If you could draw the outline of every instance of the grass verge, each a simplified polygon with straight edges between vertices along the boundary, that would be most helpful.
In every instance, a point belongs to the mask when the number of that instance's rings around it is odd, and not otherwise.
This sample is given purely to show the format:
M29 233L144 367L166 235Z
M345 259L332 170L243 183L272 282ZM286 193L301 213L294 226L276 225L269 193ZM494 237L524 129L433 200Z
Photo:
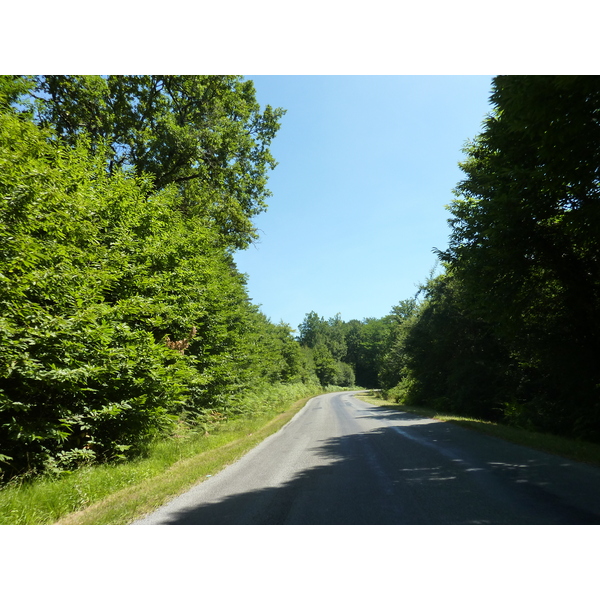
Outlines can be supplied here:
M399 404L393 401L385 400L375 391L357 393L357 397L376 406L383 406L400 411L410 412L422 416L448 422L511 442L595 466L600 466L600 445L588 442L566 438L554 435L530 431L523 429L462 416L440 413L432 409L422 407Z
M183 431L179 436L156 442L150 449L147 457L123 463L82 468L59 477L41 479L33 482L7 486L0 491L0 524L124 524L129 523L156 509L166 502L232 463L267 437L283 427L314 396L329 390L310 389L306 385L295 388L272 390L270 394L279 393L279 399L269 409L250 417L240 417L222 422L208 435L200 431Z

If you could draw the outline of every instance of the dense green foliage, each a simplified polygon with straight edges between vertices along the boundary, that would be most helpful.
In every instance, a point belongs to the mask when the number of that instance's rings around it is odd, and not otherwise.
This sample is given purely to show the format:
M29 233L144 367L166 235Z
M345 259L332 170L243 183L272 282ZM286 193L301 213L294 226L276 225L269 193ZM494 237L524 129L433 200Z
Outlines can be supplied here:
M127 523L149 511L208 475L214 474L287 422L310 397L323 392L319 385L281 383L263 385L242 395L238 407L240 414L226 419L218 414L198 427L180 421L173 434L154 439L148 446L143 456L131 460L91 465L67 473L62 472L59 477L50 474L25 483L17 480L4 485L0 490L0 525L39 524L59 523L64 524L112 524ZM78 511L94 507L83 514Z
M404 330L396 354L390 357L390 369L395 365L399 365L401 376L397 382L391 381L392 387L397 386L395 392L411 404L424 405L462 415L496 421L501 419L511 397L514 367L505 348L493 333L493 328L485 321L472 315L465 304L464 291L455 279L445 274L429 282L425 288L426 298Z
M239 412L243 393L262 384L310 379L301 350L287 325L272 325L249 300L243 279L232 259L232 248L243 246L254 234L249 218L264 206L266 169L274 165L266 147L277 128L278 110L259 114L251 82L219 77L145 78L1 77L0 82L0 462L4 479L18 474L69 469L86 462L113 459L138 454L157 433L168 431L177 420L197 421L217 413Z
M18 475L67 470L88 462L113 460L140 454L157 434L167 433L178 423L193 424L253 412L252 393L274 384L334 385L378 388L399 401L596 441L600 440L600 179L600 77L506 76L493 79L492 108L481 133L465 146L464 180L458 184L451 206L450 246L439 254L444 272L423 285L420 299L403 300L384 317L344 322L339 314L326 319L311 311L299 326L297 339L288 325L271 323L248 298L244 278L237 270L231 254L257 237L251 218L265 208L267 171L276 165L268 149L284 111L257 105L252 83L236 77L160 76L0 77L0 464L3 480Z
M456 198L449 207L452 217L449 249L439 253L446 272L424 286L425 297L396 359L397 371L403 375L394 393L403 399L481 417L501 419L523 426L600 441L600 239L600 78L579 76L503 76L494 78L491 98L493 109L480 134L464 148L467 158L460 166L467 177L457 185Z
M330 385L351 386L355 383L354 371L351 366L343 361L347 351L344 332L344 325L339 314L327 321L316 313L312 311L306 315L304 322L299 325L299 333L298 340L303 347L308 360L312 366L322 386Z
M390 315L380 318L367 318L360 321L355 319L344 322L339 314L327 320L314 312L309 312L299 327L299 342L312 359L318 377L322 385L333 384L343 386L351 386L355 384L367 388L390 387L389 382L392 378L396 384L400 376L397 370L397 364L390 358L401 342L408 321L416 309L416 301L413 299L402 302L393 308Z
M421 298L402 301L384 318L342 323L339 318L327 322L311 312L300 327L300 343L314 350L318 363L324 363L319 377L334 379L334 364L325 362L324 349L334 358L352 366L359 386L383 388L385 395L406 403L596 441L600 440L600 206L600 77L506 76L494 78L491 99L493 108L479 135L465 146L466 160L460 165L465 175L449 208L452 216L449 248L437 255L442 260L443 274L430 278L420 291Z
M279 120L285 111L267 106L262 113L256 100L253 83L234 76L147 76L62 76L22 77L10 82L12 99L41 126L51 126L53 134L72 146L78 145L82 134L86 135L93 149L103 148L104 161L110 173L132 169L150 176L152 190L161 190L171 184L177 186L180 208L190 215L200 217L222 236L222 241L239 248L247 246L257 235L250 218L266 209L265 199L271 195L267 188L267 171L276 165L268 147L279 128Z

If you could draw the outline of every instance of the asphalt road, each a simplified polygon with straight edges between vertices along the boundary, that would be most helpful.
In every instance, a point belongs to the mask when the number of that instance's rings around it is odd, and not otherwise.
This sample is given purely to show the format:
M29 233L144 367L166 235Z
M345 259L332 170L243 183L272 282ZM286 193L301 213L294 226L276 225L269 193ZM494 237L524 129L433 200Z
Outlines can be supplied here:
M287 425L236 462L135 524L350 524L600 524L600 469L522 447L449 424L382 407L375 407L358 399L350 392L325 394L314 398Z

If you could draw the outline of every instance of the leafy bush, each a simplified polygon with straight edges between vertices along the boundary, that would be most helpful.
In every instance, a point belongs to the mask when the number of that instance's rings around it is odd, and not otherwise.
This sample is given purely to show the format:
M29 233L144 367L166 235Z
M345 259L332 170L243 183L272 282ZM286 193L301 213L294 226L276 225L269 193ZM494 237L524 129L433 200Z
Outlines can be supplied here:
M4 479L19 473L73 468L80 463L121 458L139 453L156 433L170 429L178 414L199 415L207 407L228 406L241 391L266 379L294 378L292 340L289 330L271 329L247 297L244 277L237 272L229 251L202 218L183 213L175 185L154 193L149 180L130 171L107 171L103 149L97 142L92 153L84 136L76 147L67 147L24 118L6 109L0 116L0 356L0 457Z

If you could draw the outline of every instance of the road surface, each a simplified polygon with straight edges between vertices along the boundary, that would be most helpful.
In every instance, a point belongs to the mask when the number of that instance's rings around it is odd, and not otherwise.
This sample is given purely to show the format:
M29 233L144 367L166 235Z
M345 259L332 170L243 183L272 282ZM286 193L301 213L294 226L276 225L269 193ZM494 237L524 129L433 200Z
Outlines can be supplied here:
M420 524L600 524L600 469L519 446L446 423L383 407L375 407L357 398L353 392L325 394L314 398L285 427L253 449L240 460L134 524Z

